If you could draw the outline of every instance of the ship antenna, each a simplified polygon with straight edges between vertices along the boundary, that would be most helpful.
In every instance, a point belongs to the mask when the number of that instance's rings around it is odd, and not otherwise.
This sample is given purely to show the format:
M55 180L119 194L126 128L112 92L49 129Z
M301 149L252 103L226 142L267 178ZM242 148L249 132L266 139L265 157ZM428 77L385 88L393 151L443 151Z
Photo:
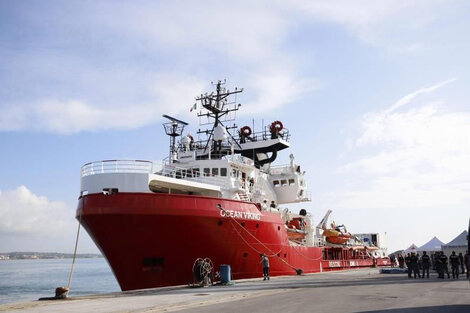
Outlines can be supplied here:
M176 158L177 149L176 146L176 137L181 136L183 132L184 128L184 127L188 125L188 123L182 121L167 115L162 116L170 120L170 122L163 123L164 129L165 129L165 133L170 137L170 152L169 159L172 164Z
M216 94L212 93L208 94L207 93L196 98L196 100L201 102L202 107L206 109L208 112L198 114L198 117L206 116L206 117L214 119L214 123L210 131L200 131L197 133L205 133L209 135L206 145L204 149L206 151L209 145L209 141L213 138L213 134L214 130L219 124L224 126L221 120L222 117L234 111L238 110L240 105L231 108L227 107L227 98L231 95L243 92L243 88L239 89L235 87L235 91L229 91L221 86L226 84L226 80L223 81L219 80L216 85ZM221 150L221 142L214 142L214 147L216 152ZM228 132L229 135L236 144L241 148L230 132ZM236 127L226 127L227 130Z

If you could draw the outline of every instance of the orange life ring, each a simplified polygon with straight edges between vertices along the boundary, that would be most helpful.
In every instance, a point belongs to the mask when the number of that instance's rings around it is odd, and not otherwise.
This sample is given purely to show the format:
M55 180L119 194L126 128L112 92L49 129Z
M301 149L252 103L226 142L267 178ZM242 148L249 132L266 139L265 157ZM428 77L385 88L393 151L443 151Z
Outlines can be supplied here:
M249 126L245 126L241 128L240 131L241 136L245 137L249 137L252 133L252 131L250 127Z
M283 129L283 125L281 121L276 120L276 121L273 122L270 127L270 131L273 133L277 133L281 131Z

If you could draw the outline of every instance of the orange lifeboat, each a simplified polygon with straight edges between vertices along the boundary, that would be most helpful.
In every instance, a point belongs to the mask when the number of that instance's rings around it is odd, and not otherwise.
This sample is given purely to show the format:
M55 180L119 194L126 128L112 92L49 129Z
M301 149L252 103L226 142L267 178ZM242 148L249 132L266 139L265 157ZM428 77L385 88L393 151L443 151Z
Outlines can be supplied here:
M289 240L300 240L304 239L307 233L305 229L306 225L306 223L303 218L299 217L295 217L286 224L287 229L287 233Z
M327 242L334 244L343 244L353 237L350 233L346 232L337 231L336 229L327 229L323 231L323 237L324 235Z
M317 227L323 230L323 235L326 241L333 244L345 244L349 239L353 238L353 235L349 233L344 225L336 226L335 222L331 222L331 228L327 228L327 222L328 218L332 211L328 210L325 216Z

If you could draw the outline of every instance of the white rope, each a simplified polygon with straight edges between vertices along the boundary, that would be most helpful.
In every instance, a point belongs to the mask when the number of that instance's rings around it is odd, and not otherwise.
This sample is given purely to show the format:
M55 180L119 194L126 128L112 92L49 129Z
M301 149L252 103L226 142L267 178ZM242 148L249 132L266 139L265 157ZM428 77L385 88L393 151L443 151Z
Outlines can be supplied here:
M75 246L74 250L73 259L70 272L69 277L67 288L68 289L67 293L69 292L71 284L74 267L75 262L79 236L80 232L81 224L81 220L82 214L81 216L81 211L80 209L78 227L76 238Z

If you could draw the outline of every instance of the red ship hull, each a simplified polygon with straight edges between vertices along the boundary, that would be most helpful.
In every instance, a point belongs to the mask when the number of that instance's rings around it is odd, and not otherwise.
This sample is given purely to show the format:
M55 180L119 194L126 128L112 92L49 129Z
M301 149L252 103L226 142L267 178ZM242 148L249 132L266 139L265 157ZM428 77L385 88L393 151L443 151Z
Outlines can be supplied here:
M122 290L128 290L186 284L192 281L192 265L197 258L211 258L217 271L221 264L230 264L234 279L262 277L262 267L260 263L260 253L274 255L270 259L270 272L271 276L296 274L295 269L301 269L305 273L309 273L359 267L390 265L389 258L373 259L348 248L307 247L290 245L284 224L278 213L261 212L254 203L203 196L150 193L117 193L112 195L92 194L80 198L77 211L77 217L90 235L109 263ZM218 209L218 203L225 209L227 213ZM231 213L233 218L226 215Z

